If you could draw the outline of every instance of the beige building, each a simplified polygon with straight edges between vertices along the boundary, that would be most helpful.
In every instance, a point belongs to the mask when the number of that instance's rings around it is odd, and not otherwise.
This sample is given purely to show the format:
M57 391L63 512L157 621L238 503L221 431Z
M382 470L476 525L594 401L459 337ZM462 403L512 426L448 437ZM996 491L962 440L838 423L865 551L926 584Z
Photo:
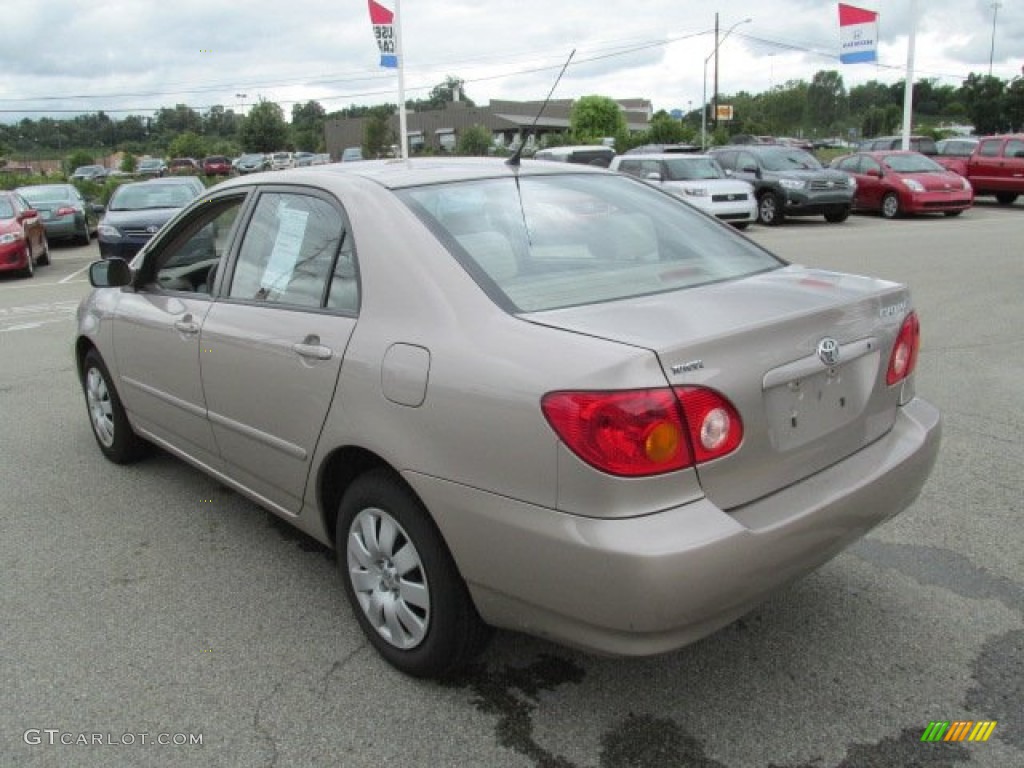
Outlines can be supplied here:
M537 116L543 105L542 101L521 102L493 100L485 107L470 106L461 101L448 103L443 110L407 113L407 129L410 155L428 151L434 153L454 151L461 133L476 124L491 130L496 147L504 147L517 142L536 120L535 135L539 137L547 133L560 133L569 130L569 120L573 100L550 100L538 119ZM368 118L339 118L326 121L325 130L326 149L334 160L339 159L343 148L362 146ZM637 98L617 101L623 110L629 131L633 133L647 130L652 113L651 101ZM390 119L390 129L396 137L399 132L399 119L396 113Z

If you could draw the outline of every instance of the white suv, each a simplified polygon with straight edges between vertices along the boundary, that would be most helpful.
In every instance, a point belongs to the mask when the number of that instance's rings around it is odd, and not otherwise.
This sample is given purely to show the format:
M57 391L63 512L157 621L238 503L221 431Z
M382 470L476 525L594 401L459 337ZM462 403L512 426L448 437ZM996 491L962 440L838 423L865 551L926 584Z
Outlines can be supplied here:
M285 152L276 152L271 155L271 170L284 170L294 167L294 160L292 152Z
M757 203L753 187L747 182L728 178L721 166L709 155L673 153L653 154L627 154L613 157L609 169L629 174L659 186L681 198L688 203L742 230L757 219Z

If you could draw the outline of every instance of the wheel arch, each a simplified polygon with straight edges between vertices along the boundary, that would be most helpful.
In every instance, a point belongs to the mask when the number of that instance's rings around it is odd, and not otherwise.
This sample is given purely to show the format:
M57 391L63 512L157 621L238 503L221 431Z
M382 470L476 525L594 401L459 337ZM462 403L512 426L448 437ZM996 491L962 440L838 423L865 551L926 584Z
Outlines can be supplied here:
M350 445L338 447L331 451L322 463L318 471L317 484L317 501L320 512L323 528L328 540L333 544L335 538L338 509L342 498L349 487L357 478L371 470L382 469L389 472L418 498L418 494L408 485L395 468L379 455L360 446Z

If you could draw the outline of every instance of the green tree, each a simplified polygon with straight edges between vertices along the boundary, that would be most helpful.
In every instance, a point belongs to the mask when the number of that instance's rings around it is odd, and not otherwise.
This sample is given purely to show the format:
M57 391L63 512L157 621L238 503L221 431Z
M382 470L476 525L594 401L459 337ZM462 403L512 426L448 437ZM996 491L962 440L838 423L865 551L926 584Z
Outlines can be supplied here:
M813 130L834 133L841 119L845 117L848 102L845 86L841 75L835 70L816 72L807 90L807 96L805 116L805 125Z
M189 131L181 134L173 139L168 147L168 155L173 158L182 157L200 159L206 155L206 147L204 139L195 133Z
M388 105L371 108L364 129L363 151L365 157L370 158L385 156L389 147L397 141L394 133L390 127L390 119L396 107Z
M444 109L446 104L455 101L455 91L459 90L459 100L469 106L475 106L474 101L466 96L462 90L463 80L457 76L448 75L444 82L433 87L426 99L410 100L406 102L407 108L416 111L427 111Z
M297 149L313 151L318 151L325 145L324 126L326 112L322 105L313 99L302 104L295 103L292 108L291 124L293 141Z
M681 143L685 141L687 132L679 120L674 119L665 110L660 110L652 116L645 138L645 143L660 144L670 144Z
M576 141L582 144L599 143L604 137L613 137L618 145L628 139L628 127L622 110L616 102L610 98L597 95L583 96L573 104L570 114L570 131Z
M122 159L120 170L131 175L136 169L136 158L131 152L125 152Z
M1004 93L1003 104L1003 112L1007 121L1007 128L1014 132L1024 131L1024 77L1018 77L1013 79Z
M254 106L243 120L239 131L239 135L243 148L248 152L271 152L282 149L285 145L288 137L288 126L285 121L283 112L279 104L261 99L258 104Z
M67 157L64 164L65 168L67 174L71 174L77 168L81 166L95 164L95 159L92 153L84 150L76 150Z
M494 148L492 132L484 126L476 124L463 131L459 137L457 147L457 154L468 156L487 156Z
M976 132L980 134L993 134L1005 129L1007 121L1001 113L1005 83L996 77L971 73L963 84L961 90L967 113L974 126Z

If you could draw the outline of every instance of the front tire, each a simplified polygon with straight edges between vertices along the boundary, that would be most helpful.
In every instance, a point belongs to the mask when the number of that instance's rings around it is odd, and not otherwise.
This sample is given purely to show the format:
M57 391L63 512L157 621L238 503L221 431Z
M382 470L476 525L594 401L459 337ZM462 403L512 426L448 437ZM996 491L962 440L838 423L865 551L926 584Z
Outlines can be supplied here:
M1018 197L1018 193L1006 192L1000 192L995 195L997 202L1003 205L1012 205Z
M883 197L881 204L881 213L884 218L889 219L893 219L898 218L901 214L900 203L898 193L890 192Z
M98 352L94 348L85 355L82 372L82 384L93 433L99 447L105 456L114 463L127 464L138 460L145 453L145 443L133 431L108 371Z
M758 220L763 224L767 226L776 226L782 223L784 216L783 208L784 204L781 198L777 193L771 192L767 192L761 196L758 202Z
M43 252L39 258L38 263L45 266L51 265L51 258L48 240L44 234L42 241Z
M21 276L25 278L30 278L34 277L35 271L35 262L32 251L31 244L26 240L25 251L26 266L21 271Z
M338 562L346 595L365 635L381 656L400 671L415 677L442 677L470 661L482 648L491 633L478 615L464 583L447 548L424 506L408 487L389 470L377 469L358 477L347 490L340 504L335 534Z
M956 217L962 214L964 212L961 210L951 210L943 212L946 217Z
M824 213L825 220L830 223L841 223L847 220L850 214L850 206L840 206L829 210Z

